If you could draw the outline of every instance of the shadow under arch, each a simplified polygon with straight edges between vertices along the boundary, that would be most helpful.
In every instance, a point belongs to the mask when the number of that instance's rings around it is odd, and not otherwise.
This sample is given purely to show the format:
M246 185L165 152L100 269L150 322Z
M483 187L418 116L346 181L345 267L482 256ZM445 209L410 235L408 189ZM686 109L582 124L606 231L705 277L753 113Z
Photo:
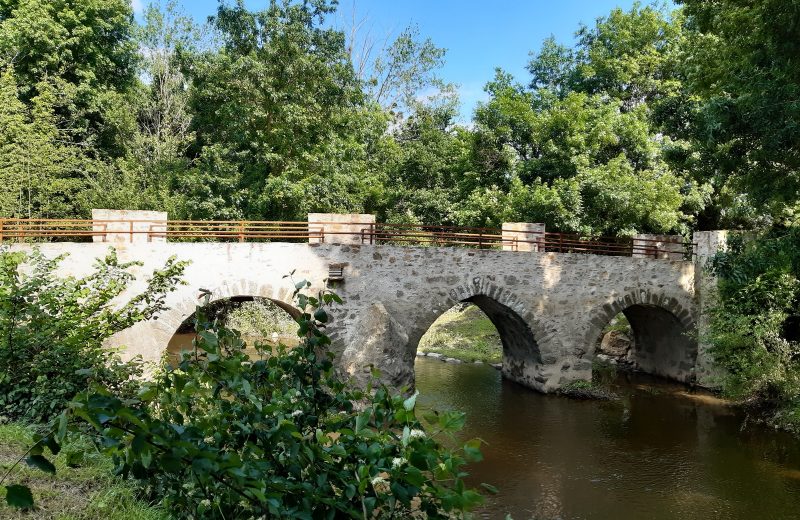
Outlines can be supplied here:
M629 322L633 336L631 359L641 371L685 383L695 383L695 368L698 352L696 324L689 309L685 309L675 298L654 296L647 293L634 295L628 295L604 306L602 311L592 321L596 325L590 345L595 349L602 339L604 327L618 314L622 313Z
M498 331L503 347L504 366L507 359L516 363L524 362L537 364L541 364L541 355L539 346L534 336L532 329L524 319L512 309L492 298L482 294L477 294L461 301L475 304L489 319Z
M502 373L504 377L532 388L538 388L541 382L534 381L533 376L542 364L542 355L540 342L536 339L542 335L536 332L536 324L520 299L508 290L485 279L476 278L472 284L462 285L450 291L448 302L438 308L446 307L449 303L449 308L459 303L472 303L484 313L494 326L500 338L503 351ZM423 334L442 316L443 312L433 312L430 316L414 334L409 336L409 347L412 363Z

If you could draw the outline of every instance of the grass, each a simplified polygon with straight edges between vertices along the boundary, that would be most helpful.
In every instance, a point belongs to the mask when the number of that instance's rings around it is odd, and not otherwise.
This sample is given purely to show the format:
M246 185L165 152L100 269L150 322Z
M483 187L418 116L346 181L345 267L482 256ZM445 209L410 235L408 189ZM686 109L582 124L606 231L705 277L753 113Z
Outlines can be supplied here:
M97 451L86 438L74 437L67 442L58 456L53 459L57 469L56 474L51 475L27 466L24 462L20 463L0 488L0 519L104 520L167 520L170 516L159 507L150 505L138 498L135 485L112 475L112 462ZM33 427L13 423L0 426L0 476L4 474L26 451L32 444ZM37 508L30 511L21 511L5 505L5 486L9 484L24 484L31 488ZM75 467L67 467L67 459L71 462Z
M463 308L455 307L446 312L433 324L420 341L418 350L427 353L434 353L468 362L479 361L490 363L500 363L502 359L502 344L498 333L495 327L486 315L476 305L469 305Z

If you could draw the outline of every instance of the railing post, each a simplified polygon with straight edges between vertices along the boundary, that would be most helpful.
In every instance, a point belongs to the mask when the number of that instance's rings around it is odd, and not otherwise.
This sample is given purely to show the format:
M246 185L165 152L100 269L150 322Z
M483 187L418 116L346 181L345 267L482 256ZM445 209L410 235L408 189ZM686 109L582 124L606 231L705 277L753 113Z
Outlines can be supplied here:
M0 242L2 242L4 238L4 231L5 223L5 219L0 219Z
M239 225L239 243L244 242L244 234L245 222L240 220Z
M133 237L134 223L131 219L131 221L129 221L129 232L130 242L133 243Z

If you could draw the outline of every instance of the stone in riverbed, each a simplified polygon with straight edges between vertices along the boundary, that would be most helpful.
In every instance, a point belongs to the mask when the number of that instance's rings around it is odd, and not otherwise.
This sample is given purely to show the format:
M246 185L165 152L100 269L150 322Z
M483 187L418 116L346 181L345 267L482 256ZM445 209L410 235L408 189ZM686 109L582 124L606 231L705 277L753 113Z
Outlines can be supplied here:
M442 358L442 355L438 353L432 352L428 353L427 352L427 357L436 358Z
M628 334L622 331L611 331L603 336L600 346L600 352L609 356L617 359L625 357L631 348L632 342Z

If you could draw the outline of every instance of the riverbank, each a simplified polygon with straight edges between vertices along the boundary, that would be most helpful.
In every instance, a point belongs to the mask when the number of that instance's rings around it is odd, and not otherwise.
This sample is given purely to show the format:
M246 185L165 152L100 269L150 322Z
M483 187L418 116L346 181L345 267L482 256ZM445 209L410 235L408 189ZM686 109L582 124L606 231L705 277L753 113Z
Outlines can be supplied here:
M101 518L105 520L168 520L166 512L137 498L134 484L113 476L113 465L107 457L95 451L86 439L74 438L64 446L60 454L52 459L56 467L56 473L52 475L26 465L24 461L15 468L12 482L30 487L37 507L31 511L21 511L7 506L5 498L6 491L4 486L0 486L0 519L30 519L93 520ZM18 424L0 425L0 475L4 475L32 444L34 431L32 427Z
M417 352L428 354L432 353L466 362L473 362L478 361L489 364L502 363L502 343L495 327L486 315L477 306L476 305L457 306L447 311L433 324L420 341Z

